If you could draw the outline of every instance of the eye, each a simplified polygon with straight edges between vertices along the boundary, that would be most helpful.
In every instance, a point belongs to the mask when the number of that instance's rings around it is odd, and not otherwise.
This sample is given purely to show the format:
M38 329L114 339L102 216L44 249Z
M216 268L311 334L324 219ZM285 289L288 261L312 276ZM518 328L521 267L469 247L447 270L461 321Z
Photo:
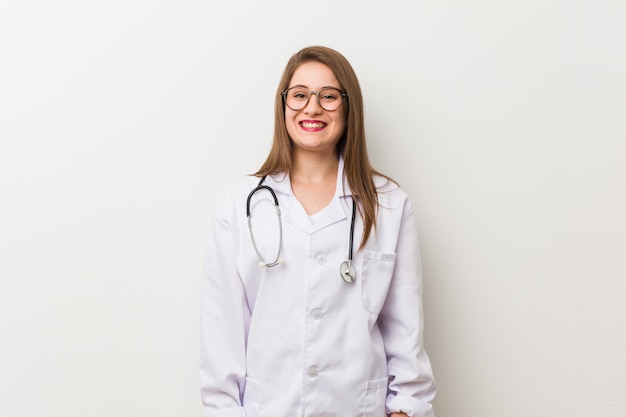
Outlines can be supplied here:
M339 93L333 90L323 90L320 94L320 99L325 102L331 102L337 100L339 97Z
M298 100L306 100L308 96L308 94L306 91L302 90L292 90L289 94L291 98Z

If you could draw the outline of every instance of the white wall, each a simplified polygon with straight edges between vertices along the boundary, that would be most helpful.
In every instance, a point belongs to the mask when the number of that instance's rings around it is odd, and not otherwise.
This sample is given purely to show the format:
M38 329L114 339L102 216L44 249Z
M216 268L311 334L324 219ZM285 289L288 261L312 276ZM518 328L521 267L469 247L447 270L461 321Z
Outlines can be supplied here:
M626 24L626 3L615 0L538 1L347 1L341 2L116 0L105 1L4 1L0 10L0 416L91 417L201 415L197 383L199 279L204 241L213 204L235 179L258 168L270 145L274 90L287 57L303 46L320 43L339 49L354 65L365 93L370 152L376 167L396 178L412 196L419 215L425 272L427 344L439 386L437 417L626 416L626 190Z

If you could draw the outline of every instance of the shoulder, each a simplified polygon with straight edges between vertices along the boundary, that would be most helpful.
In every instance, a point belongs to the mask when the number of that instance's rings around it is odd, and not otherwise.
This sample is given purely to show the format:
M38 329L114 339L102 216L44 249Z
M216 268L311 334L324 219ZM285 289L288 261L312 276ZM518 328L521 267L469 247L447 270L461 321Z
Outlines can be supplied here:
M252 175L246 175L235 180L235 181L227 191L226 193L219 198L215 207L214 216L217 217L229 217L244 210L248 194L258 185L260 178Z
M373 177L374 184L379 197L380 198L386 196L390 198L399 199L409 199L407 194L400 186L400 185L391 179L382 175L375 174Z
M373 179L378 196L379 207L382 209L400 209L404 212L408 211L412 211L412 205L411 200L407 193L395 182L387 177L380 175L374 175Z

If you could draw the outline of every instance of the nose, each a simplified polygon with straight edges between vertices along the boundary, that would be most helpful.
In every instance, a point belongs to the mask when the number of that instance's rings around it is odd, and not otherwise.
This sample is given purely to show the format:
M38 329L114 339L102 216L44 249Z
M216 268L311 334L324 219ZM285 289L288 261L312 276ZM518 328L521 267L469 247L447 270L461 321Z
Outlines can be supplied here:
M317 92L311 92L309 96L309 99L306 105L303 110L306 113L320 114L323 110L321 106L320 105L318 97Z

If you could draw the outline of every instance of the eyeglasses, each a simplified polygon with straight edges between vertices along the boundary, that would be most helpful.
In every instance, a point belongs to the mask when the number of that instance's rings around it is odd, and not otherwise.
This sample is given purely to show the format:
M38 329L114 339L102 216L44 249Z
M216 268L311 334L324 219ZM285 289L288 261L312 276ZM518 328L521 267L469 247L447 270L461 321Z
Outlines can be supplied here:
M319 106L326 111L335 111L343 104L343 100L348 98L347 94L334 87L324 87L318 91L308 91L305 87L299 86L294 86L282 92L282 96L285 103L290 109L296 111L301 110L308 105L311 95L315 93Z

